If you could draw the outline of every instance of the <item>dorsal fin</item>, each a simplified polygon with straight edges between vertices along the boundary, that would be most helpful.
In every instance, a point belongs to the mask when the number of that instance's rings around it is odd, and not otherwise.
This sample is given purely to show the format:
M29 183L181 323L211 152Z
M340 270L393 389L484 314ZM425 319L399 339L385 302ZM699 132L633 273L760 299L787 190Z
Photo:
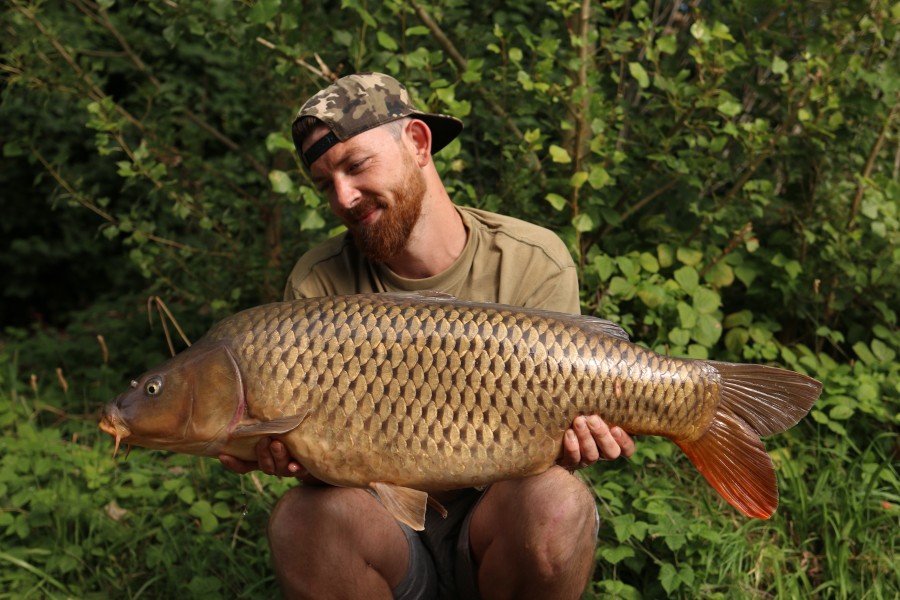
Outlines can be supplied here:
M628 334L619 324L598 317L557 312L551 310L505 305L496 303L461 300L452 295L441 292L427 290L410 292L393 292L378 294L382 298L398 301L410 301L448 303L472 309L495 309L502 308L524 313L539 318L547 318L565 322L568 325L598 334L612 337L626 341L631 341Z
M442 292L430 290L424 290L420 291L396 292L387 292L378 294L379 297L393 299L400 301L433 301L456 302L463 302L456 297L450 294Z

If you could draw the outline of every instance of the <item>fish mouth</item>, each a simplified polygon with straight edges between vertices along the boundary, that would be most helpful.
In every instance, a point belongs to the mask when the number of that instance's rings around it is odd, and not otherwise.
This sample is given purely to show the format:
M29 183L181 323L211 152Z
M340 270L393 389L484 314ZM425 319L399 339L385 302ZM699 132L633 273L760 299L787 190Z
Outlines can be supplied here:
M109 434L115 438L115 446L113 456L115 458L118 452L122 440L130 436L131 432L114 412L111 412L102 418L99 424L99 428L103 431Z

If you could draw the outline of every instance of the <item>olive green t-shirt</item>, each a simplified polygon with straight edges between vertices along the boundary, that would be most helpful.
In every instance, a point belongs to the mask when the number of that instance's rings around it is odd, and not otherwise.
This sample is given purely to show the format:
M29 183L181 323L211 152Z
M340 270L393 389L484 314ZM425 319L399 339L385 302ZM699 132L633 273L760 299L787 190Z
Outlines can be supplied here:
M351 236L345 232L328 240L303 255L292 270L285 289L285 299L364 293L405 292L430 290L446 293L465 300L489 302L578 314L580 310L577 275L571 256L562 241L549 230L514 218L467 207L457 207L467 231L467 241L462 253L448 269L432 277L421 279L408 279L400 277L383 264L373 263L358 251Z

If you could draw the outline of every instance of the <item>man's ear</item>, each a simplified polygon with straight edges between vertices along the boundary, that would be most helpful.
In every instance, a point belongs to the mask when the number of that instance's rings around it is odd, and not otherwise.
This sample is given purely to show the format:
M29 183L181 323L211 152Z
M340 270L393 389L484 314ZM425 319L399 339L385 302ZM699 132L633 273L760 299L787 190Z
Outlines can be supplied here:
M407 123L406 132L414 147L417 161L420 166L425 166L431 159L431 153L432 137L430 129L423 121L413 118Z

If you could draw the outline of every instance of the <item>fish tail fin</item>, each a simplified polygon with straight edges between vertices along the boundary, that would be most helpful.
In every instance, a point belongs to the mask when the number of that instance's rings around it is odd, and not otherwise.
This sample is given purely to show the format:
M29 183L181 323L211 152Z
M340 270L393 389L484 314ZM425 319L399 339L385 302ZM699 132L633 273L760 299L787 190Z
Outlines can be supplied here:
M717 413L707 431L697 440L675 440L714 489L733 506L747 516L766 519L772 516L778 504L777 482L773 464L759 436L782 432L796 424L809 411L821 392L822 384L814 379L798 373L768 366L709 362L720 373L720 401Z

